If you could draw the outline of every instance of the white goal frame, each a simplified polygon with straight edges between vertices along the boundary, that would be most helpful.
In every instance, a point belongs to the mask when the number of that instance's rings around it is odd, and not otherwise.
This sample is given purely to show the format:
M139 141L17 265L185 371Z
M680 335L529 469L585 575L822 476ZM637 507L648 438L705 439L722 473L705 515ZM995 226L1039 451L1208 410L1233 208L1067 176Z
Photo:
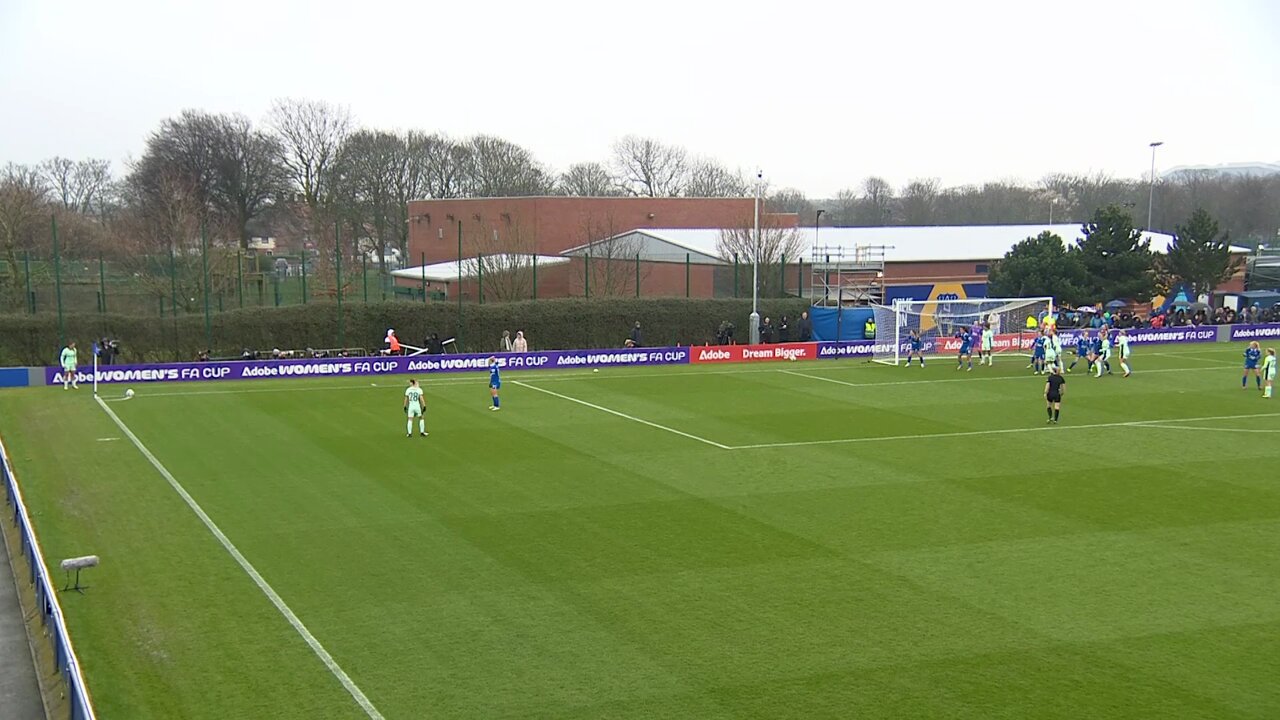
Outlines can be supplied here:
M907 359L909 350L906 346L910 330L923 324L923 318L929 318L930 329L939 328L940 332L927 334L927 338L941 339L950 336L951 320L962 318L966 326L977 320L992 322L998 340L994 355L1030 357L1030 352L1024 349L1038 331L1026 328L1025 319L1028 314L1034 314L1039 321L1042 311L1055 320L1057 309L1054 298L1048 296L1024 298L983 298L940 300L896 299L891 306L873 305L877 327L877 339L872 358L877 363L898 365ZM938 351L939 341L923 354L931 357L943 354ZM922 318L913 326L911 321L913 317ZM978 355L979 347L974 345L973 354Z

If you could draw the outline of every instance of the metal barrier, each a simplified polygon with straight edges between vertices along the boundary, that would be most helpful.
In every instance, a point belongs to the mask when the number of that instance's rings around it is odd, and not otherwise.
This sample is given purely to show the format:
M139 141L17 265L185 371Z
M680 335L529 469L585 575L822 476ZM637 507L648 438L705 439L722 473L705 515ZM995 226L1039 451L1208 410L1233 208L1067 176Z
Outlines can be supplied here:
M13 519L17 527L21 552L25 555L30 571L30 581L33 586L42 622L51 630L48 634L52 642L57 666L66 684L66 692L71 720L97 720L81 668L73 647L62 609L57 596L57 585L53 582L37 539L6 449L0 439L0 475L6 490L6 501L13 505Z

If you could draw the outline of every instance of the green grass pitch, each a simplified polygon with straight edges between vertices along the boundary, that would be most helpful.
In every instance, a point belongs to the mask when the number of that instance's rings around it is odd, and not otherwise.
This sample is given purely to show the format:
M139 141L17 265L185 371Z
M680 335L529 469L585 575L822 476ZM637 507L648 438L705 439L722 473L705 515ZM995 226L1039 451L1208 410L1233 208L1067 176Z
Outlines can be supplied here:
M964 373L942 358L922 370L843 361L504 375L502 412L491 412L482 374L426 379L430 438L404 437L401 377L136 386L137 398L121 402L122 386L104 386L109 407L201 508L328 656L328 664L85 388L0 391L0 424L50 560L93 552L103 557L86 593L62 598L102 718L367 718L341 674L386 718L1277 718L1280 710L1280 402L1240 388L1240 345L1179 348L1137 347L1133 378L1069 376L1061 426L1047 426L1039 379L1016 357Z

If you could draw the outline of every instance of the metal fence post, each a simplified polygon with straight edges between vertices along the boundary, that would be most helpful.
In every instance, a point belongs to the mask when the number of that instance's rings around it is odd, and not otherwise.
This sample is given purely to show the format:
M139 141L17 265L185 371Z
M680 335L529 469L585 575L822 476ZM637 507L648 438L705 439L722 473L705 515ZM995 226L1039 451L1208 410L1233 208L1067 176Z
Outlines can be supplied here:
M238 306L242 309L244 305L243 300L243 252L237 247L237 290Z
M100 292L99 311L104 314L107 310L107 298L105 284L105 277L104 260L100 251L99 258Z
M781 257L781 261L779 270L780 276L780 280L779 297L786 297L785 286L786 257L785 253Z
M208 263L208 252L207 229L202 222L201 230L202 272L203 276L204 304L206 339L205 349L211 349L212 343L211 311L210 304L210 279Z
M60 251L56 220L56 216L51 215L52 245L54 260L56 303L58 317L59 337L59 343L65 347L65 330L62 301L61 284Z
M462 297L462 257L463 225L461 219L457 223L457 287L455 288L457 297L457 308L458 312L457 321L457 330L455 333L456 344L461 342L461 337L464 324L464 319Z
M422 289L421 287L423 302L426 303L426 291L427 285L426 274L425 251L423 251L420 258L421 268L421 277Z
M532 257L532 299L537 300L537 288L538 284L537 277L537 261L538 257L536 253Z
M640 254L637 252L635 266L635 297L639 298L641 295L640 286L641 282L640 263Z
M302 252L300 261L301 269L301 296L302 304L307 304L307 251L304 243L304 247Z
M343 295L343 285L342 278L340 230L339 224L335 221L334 225L335 239L335 293L337 308L338 340L339 347L345 347L344 324L344 318L342 305Z
M737 253L734 253L733 260L733 296L736 300L739 296L739 262Z
M362 281L363 297L363 303L368 304L368 288L367 283L368 277L367 258L367 254L361 252Z
M691 298L691 257L690 253L686 253L686 260L685 264L686 276L686 298Z
M478 254L476 259L477 261L477 299L479 304L484 304L483 281L483 254Z
M590 294L590 259L589 248L584 258L584 297L589 298Z

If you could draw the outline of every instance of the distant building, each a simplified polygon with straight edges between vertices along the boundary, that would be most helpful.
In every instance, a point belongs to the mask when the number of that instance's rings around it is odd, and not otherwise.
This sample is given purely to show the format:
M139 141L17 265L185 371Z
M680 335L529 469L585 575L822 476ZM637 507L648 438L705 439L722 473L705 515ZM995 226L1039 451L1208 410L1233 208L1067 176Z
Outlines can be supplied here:
M754 198L680 198L539 196L525 197L418 200L409 202L409 257L418 262L423 256L428 264L459 260L459 222L462 229L462 258L501 253L556 255L571 248L640 228L711 228L748 227L753 223ZM769 214L767 221L782 227L795 227L799 222L796 214Z

